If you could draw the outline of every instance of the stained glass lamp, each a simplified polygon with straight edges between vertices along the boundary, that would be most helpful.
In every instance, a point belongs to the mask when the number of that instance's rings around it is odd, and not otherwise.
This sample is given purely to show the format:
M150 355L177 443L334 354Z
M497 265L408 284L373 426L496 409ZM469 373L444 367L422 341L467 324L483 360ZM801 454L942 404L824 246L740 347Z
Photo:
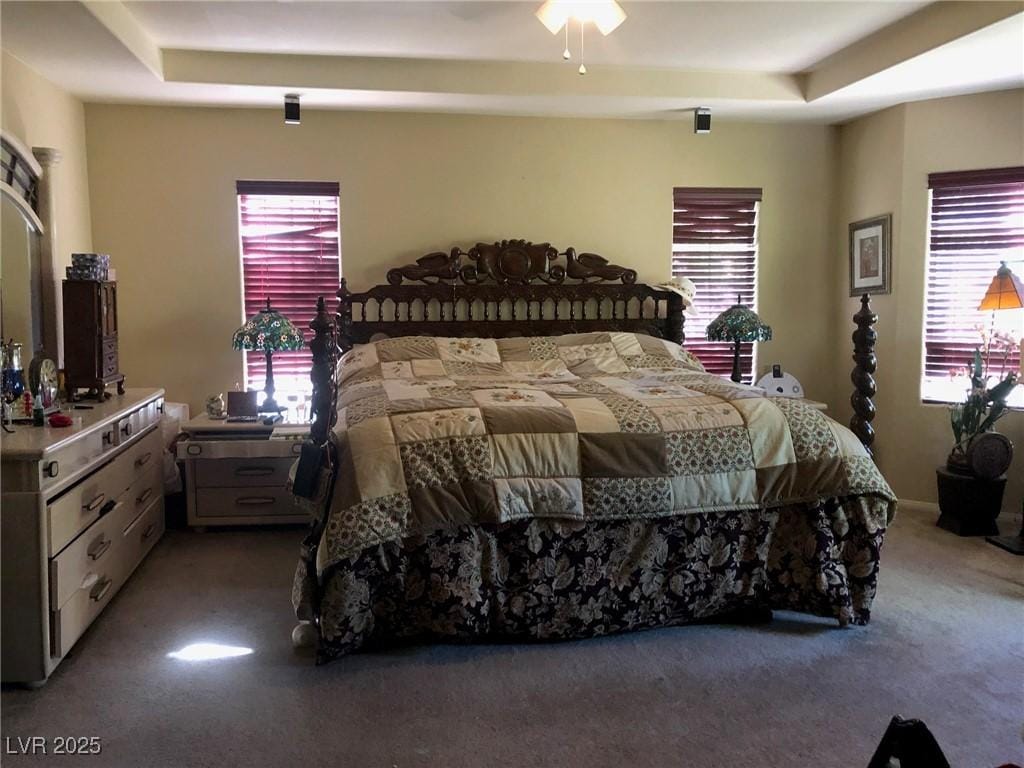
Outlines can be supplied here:
M1018 277L1007 267L1006 262L1002 261L978 309L982 311L991 310L1018 309L1024 307L1024 285Z
M302 333L282 314L272 309L268 297L266 308L261 310L233 334L233 349L264 352L266 357L266 374L265 389L266 397L259 411L278 413L284 409L278 405L274 399L274 384L272 362L273 351L297 350L303 348L304 340Z
M726 341L734 343L734 353L731 379L735 382L741 382L740 363L741 343L746 342L767 341L772 339L772 329L762 322L754 311L742 305L740 296L737 296L737 303L722 312L707 327L706 338L710 341Z

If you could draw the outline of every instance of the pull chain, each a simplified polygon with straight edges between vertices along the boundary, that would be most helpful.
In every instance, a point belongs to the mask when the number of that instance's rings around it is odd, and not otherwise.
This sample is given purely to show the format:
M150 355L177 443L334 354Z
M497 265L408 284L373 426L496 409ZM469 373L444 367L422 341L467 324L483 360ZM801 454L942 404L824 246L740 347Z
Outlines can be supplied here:
M565 34L565 45L564 50L562 55L563 59L567 61L571 59L571 54L569 48L568 40L569 32L569 23L567 19L566 21L564 30Z
M578 71L579 75L585 75L587 71L584 61L584 40L585 22L581 20L580 25L580 65ZM568 22L566 26L568 27Z

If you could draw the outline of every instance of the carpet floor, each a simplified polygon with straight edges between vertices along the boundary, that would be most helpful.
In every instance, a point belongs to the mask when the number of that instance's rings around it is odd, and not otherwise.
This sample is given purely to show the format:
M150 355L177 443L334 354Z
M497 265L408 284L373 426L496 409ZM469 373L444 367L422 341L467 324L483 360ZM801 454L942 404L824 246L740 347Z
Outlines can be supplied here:
M170 531L41 690L5 688L2 694L3 765L176 766L350 766L358 767L619 766L802 766L855 768L865 766L892 714L926 721L955 768L1024 762L1024 562L977 539L962 539L937 529L926 515L901 511L886 541L878 596L869 627L840 629L832 622L783 612L764 626L699 625L557 644L416 647L351 656L320 669L291 649L290 583L301 533L297 530ZM16 737L99 736L102 752L88 757L18 757ZM218 660L183 661L167 654L201 641L253 649L251 654Z

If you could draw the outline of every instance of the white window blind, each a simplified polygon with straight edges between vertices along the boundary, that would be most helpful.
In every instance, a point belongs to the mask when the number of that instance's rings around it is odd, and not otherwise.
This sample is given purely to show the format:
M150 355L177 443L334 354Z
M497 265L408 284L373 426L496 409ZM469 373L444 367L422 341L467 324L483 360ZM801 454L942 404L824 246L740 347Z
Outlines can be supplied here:
M308 327L315 314L318 296L333 297L338 289L340 270L338 183L323 182L237 181L244 316L249 318L265 307L268 297L273 308L283 314L310 339ZM312 363L311 353L307 345L303 350L274 352L273 358L275 385L279 395L311 393L312 387L309 376ZM257 352L245 352L246 388L262 390L265 378L265 354Z
M686 318L686 347L698 357L709 372L728 377L732 372L733 344L726 342L708 342L705 338L707 325L723 311L740 299L744 305L756 310L757 252L757 229L762 190L755 188L698 188L682 187L674 189L672 274L689 278L697 288L693 313ZM745 342L741 347L741 371L745 381L750 381L754 367L754 344Z
M1022 310L1005 310L995 313L979 311L978 307L1001 262L1005 260L1018 276L1024 269L1024 167L930 174L928 180L931 198L924 337L924 366L921 395L925 400L957 401L963 398L964 382L950 378L972 361L975 348L981 345L980 328L988 329L994 320L997 328L1014 332L1019 336L1022 330ZM1015 351L1005 363L1008 370L1019 368L1019 351ZM1003 366L991 372L997 376Z

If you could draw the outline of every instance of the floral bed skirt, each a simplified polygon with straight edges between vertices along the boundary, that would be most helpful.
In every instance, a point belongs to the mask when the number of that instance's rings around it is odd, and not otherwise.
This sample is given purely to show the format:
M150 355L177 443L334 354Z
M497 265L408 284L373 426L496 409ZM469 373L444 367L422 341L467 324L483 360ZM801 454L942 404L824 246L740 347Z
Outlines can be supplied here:
M535 519L501 524L468 525L371 547L329 569L317 580L312 564L315 551L309 546L296 572L293 600L298 618L315 620L320 636L318 659L321 663L367 646L424 640L569 639L681 624L747 608L779 608L836 618L840 624L867 624L874 595L889 502L875 497L854 497L771 509L693 514L666 519L583 523Z

